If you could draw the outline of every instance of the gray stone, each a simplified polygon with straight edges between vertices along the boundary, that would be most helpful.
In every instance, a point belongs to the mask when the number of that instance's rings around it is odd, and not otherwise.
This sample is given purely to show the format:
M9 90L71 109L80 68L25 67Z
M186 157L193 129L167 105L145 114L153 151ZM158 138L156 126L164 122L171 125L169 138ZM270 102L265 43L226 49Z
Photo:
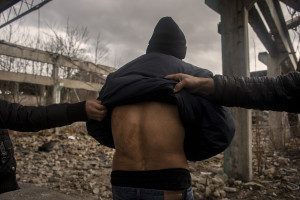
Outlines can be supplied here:
M217 198L220 198L221 196L219 191L217 190L215 190L212 195Z
M234 183L234 185L238 186L242 185L242 181L238 180L235 180Z
M288 166L290 161L288 158L280 157L278 157L278 161L281 166Z
M276 173L276 168L274 167L270 167L272 168L267 169L262 172L266 175L272 174L270 175L272 175Z
M212 168L211 171L212 172L216 174L223 174L224 172L223 168Z
M224 181L220 178L219 177L216 177L212 178L212 183L213 183L219 186L223 186L224 185Z
M231 187L224 187L224 191L226 192L233 193L237 192L237 188Z
M264 186L258 183L254 182L248 182L244 184L244 186L251 187L254 189L259 189L264 188Z
M206 187L205 190L205 196L208 197L209 197L212 191L211 191L209 187Z
M94 188L93 190L93 194L97 194L98 195L100 191L99 188Z
M52 183L55 182L59 182L59 179L55 177L50 177L48 180L48 182Z

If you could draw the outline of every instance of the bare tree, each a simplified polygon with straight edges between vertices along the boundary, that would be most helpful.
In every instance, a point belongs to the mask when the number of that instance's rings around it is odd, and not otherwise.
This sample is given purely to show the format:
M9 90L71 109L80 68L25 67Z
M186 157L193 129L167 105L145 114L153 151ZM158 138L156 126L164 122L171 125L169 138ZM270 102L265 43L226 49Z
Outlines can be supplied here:
M101 39L101 35L100 32L97 36L96 41L90 49L89 40L90 40L89 33L87 27L81 26L71 26L67 18L67 23L64 29L59 30L59 29L53 26L48 26L52 32L50 34L46 33L45 35L47 36L44 44L43 45L45 50L49 51L70 57L76 59L76 58L84 60L92 60L96 63L98 63L100 59L106 55L108 51ZM91 82L93 74L75 69L68 68L60 65L59 74L60 78L83 80ZM74 93L77 100L80 100L81 92L74 90L63 88L61 94L63 101L67 102L71 102L71 97L70 93Z
M87 28L88 27L80 27L76 26L74 27L70 26L69 21L69 19L67 19L67 23L65 29L66 30L58 30L60 29L53 26L48 25L51 31L51 34L45 33L47 37L44 46L45 50L49 51L70 57L85 59L87 51L85 47L90 38L89 39L89 34Z
M101 39L101 35L102 34L98 33L95 46L94 62L96 64L100 64L98 63L100 59L107 55L108 51L107 47L106 49L105 47L105 43L104 45Z
M31 31L20 30L21 28L20 24L16 25L9 25L0 31L0 39L4 40L11 43L16 43L24 46L28 46L33 48L37 48L70 57L74 59L78 58L78 59L94 61L96 64L99 63L100 59L107 55L108 51L105 44L102 41L101 33L98 33L97 38L93 42L89 43L90 39L87 27L81 26L71 26L68 18L67 20L66 26L62 28L52 25L53 26L48 25L49 31L46 32L40 31L40 19L38 22L38 34L33 36ZM48 64L16 58L0 55L0 70L15 72L27 73L37 75L48 76L52 76L52 72L53 66ZM73 79L92 82L99 82L99 76L97 79L97 75L76 69L68 68L60 65L59 74L60 78ZM7 95L11 95L14 100L22 99L15 95L19 95L24 94L21 90L22 88L17 85L13 86L10 83L9 87L2 87L0 82L0 96ZM74 93L75 97L74 99L80 100L81 96L85 96L84 91L74 90L63 88L62 93L63 101L70 101L71 98L70 93ZM33 87L31 91L35 89L35 94L38 95L51 92L48 88L44 89L37 85ZM37 104L41 105L42 101L40 97L36 96Z

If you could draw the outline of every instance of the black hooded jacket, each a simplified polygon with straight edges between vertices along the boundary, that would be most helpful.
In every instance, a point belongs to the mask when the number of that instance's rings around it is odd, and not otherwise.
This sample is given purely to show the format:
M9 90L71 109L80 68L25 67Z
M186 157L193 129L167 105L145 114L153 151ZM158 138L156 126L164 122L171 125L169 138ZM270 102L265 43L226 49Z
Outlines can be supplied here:
M102 122L88 120L87 127L89 134L102 144L109 147L114 147L114 143L111 130L111 113L114 107L121 105L131 104L146 101L152 101L167 102L177 104L179 112L185 131L185 137L184 148L186 156L188 160L202 160L208 158L221 152L229 145L234 135L234 123L229 111L225 108L212 103L205 98L190 94L184 90L174 95L173 90L175 83L177 82L163 78L167 75L175 73L184 73L201 77L212 77L213 75L210 71L192 65L182 61L186 54L186 39L179 27L171 17L163 17L156 25L145 54L130 62L108 76L105 84L100 92L98 99L108 108L108 114Z
M109 147L114 147L113 136L112 138L110 119L113 108L120 105L129 104L145 101L160 101L174 103L178 106L180 116L185 129L185 142L184 147L186 156L188 160L202 160L215 155L223 151L230 143L234 135L234 122L227 108L216 105L204 97L190 94L184 90L174 95L173 90L176 81L163 78L167 75L175 73L183 73L201 77L212 77L213 75L210 71L192 65L172 56L160 53L149 53L139 57L112 73L108 76L105 84L100 92L98 99L108 108L108 114L104 120L100 122L89 120L87 126L89 134L102 144Z

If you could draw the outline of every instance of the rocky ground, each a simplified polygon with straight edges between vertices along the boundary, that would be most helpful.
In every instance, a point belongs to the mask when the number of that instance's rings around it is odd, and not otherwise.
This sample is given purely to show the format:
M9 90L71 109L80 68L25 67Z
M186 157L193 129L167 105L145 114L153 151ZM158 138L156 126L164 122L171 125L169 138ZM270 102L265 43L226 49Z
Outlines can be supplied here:
M17 178L20 183L30 183L40 186L49 188L71 194L79 194L91 198L106 200L112 199L110 181L110 175L113 150L99 145L95 140L88 136L82 124L75 125L61 128L57 134L50 131L44 131L37 133L12 133L11 137L15 147L15 155L17 162ZM243 182L239 180L230 179L223 171L223 155L221 154L204 161L189 163L193 181L192 182L195 198L196 200L203 199L294 199L300 199L300 189L299 191L300 179L299 175L300 167L300 154L298 150L299 144L298 139L294 139L287 143L286 150L280 153L276 153L265 140L258 141L254 134L253 155L253 163L254 179L250 182ZM41 148L42 145L51 141L50 145L45 148ZM261 141L266 142L261 145Z

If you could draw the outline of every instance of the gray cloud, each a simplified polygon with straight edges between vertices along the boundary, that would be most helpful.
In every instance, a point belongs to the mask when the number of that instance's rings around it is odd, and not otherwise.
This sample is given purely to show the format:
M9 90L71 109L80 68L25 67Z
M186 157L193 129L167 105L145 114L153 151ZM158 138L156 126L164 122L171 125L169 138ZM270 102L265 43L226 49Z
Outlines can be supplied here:
M171 16L177 23L186 35L188 51L185 61L200 67L208 68L215 73L221 73L221 37L217 32L217 25L220 20L220 16L204 4L204 0L102 0L53 0L40 9L40 15L41 25L43 32L48 32L47 24L52 25L56 24L55 28L65 28L68 18L71 25L80 27L84 26L88 28L91 38L90 42L93 43L98 33L100 33L103 42L109 50L108 56L102 59L103 64L111 66L120 66L144 53L155 26L160 18L166 16ZM249 37L249 46L250 70L255 70L255 65L257 70L266 69L266 67L256 59L256 64L254 52L258 53L266 50L250 28ZM26 26L26 33L37 34L38 18L38 12L36 11L15 22L16 24L22 21L21 25ZM0 39L6 39L5 37L0 34ZM296 47L298 43L294 41Z
M110 50L109 56L103 61L110 65L119 64L124 64L134 58L144 53L155 26L160 18L166 16L171 16L181 28L186 35L188 50L185 61L200 67L207 67L215 73L221 73L221 38L217 31L217 25L220 20L219 15L205 5L204 1L194 0L121 0L54 0L49 3L40 9L41 22L41 26L46 26L46 24L56 24L62 27L66 26L68 17L71 25L76 26L87 26L91 37L95 37L99 32L104 42ZM37 27L38 16L37 11L28 15L23 19L26 26Z

